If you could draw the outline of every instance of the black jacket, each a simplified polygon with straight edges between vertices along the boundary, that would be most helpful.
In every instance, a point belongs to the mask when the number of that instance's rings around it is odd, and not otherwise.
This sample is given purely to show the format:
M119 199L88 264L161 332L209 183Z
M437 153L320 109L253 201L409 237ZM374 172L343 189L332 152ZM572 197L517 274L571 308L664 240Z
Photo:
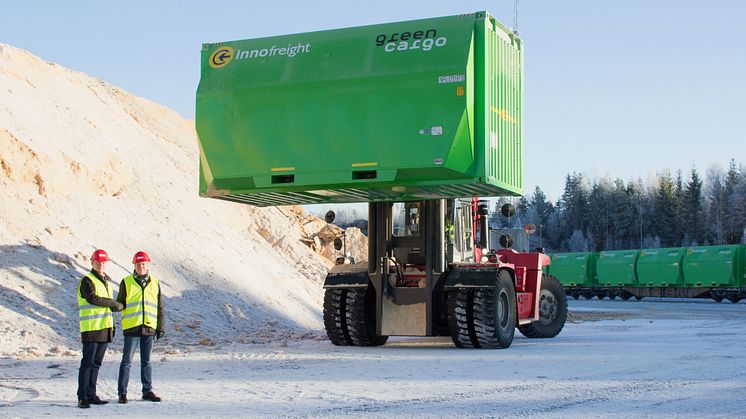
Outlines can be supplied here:
M83 298L90 304L104 307L108 307L113 311L117 312L123 310L123 305L115 300L99 296L95 294L95 287L91 279L86 276L82 280L80 284L80 292ZM91 342L102 343L112 342L114 334L114 327L100 330L84 332L81 333L82 342L87 343ZM104 273L103 278L97 271L90 270L94 277L105 285L110 281L110 277Z
M124 335L129 336L153 336L160 332L165 332L165 314L163 300L160 287L158 288L158 307L157 324L155 329L149 327L144 325L134 327L123 331ZM124 280L121 280L119 288L119 292L116 300L126 307L127 301L126 286ZM143 277L139 277L136 273L132 273L136 281L143 289L149 286L153 286L148 273Z

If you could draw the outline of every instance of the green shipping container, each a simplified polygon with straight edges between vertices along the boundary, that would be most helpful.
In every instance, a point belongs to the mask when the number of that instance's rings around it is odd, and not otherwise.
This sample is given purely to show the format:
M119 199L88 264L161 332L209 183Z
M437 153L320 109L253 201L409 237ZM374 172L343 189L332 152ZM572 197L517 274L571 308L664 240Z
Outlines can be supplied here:
M691 247L687 249L683 262L683 272L686 285L694 287L740 287L744 282L744 245L724 245L722 246L711 246Z
M598 253L590 252L577 252L573 253L560 253L551 255L551 265L547 268L547 272L555 277L565 286L580 286L589 287L597 284L596 279L596 262L598 257Z
M635 268L636 263L641 250L621 250L619 251L608 251L600 252L597 264L597 275L599 284L603 286L633 286L637 285L637 278Z
M637 262L637 275L640 286L667 287L677 287L683 285L682 260L686 252L686 248L660 248L656 249L645 249L641 250Z
M523 173L522 138L523 61L521 40L485 12L454 16L246 40L204 44L201 55L201 74L196 103L196 125L200 148L200 195L263 206L270 205L407 200L522 194Z

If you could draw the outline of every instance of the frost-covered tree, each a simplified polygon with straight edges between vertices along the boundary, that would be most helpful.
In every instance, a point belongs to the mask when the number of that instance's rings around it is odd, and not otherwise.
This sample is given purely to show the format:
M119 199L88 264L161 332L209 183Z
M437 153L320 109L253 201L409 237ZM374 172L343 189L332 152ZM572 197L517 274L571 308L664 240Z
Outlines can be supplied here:
M742 172L734 160L731 160L728 171L725 176L723 210L723 217L724 239L725 243L730 244L739 243L741 240L743 221L743 207L739 206L741 200L739 196L739 183Z
M708 236L708 242L714 244L724 244L724 226L723 222L725 207L724 203L726 195L723 180L723 173L718 169L714 168L708 171L708 182L707 195L709 199L709 206L707 214Z
M642 245L641 248L645 249L658 248L662 247L661 245L661 241L660 237L656 236L650 237L652 236L645 236L642 241Z
M590 241L581 230L574 230L570 237L567 247L570 252L586 252L591 250L591 245Z

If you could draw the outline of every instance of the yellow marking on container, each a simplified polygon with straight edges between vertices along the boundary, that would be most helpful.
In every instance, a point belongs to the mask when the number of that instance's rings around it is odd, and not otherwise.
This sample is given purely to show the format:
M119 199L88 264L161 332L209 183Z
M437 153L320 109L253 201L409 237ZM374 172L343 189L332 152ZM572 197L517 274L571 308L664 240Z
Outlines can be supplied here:
M272 173L273 172L286 171L294 171L295 169L295 167L281 167L277 168L271 168Z
M379 164L376 162L366 162L364 163L352 163L351 167L369 167L376 166Z
M457 86L456 89L456 96L464 96L465 92L464 86Z
M499 115L502 119L512 123L516 123L516 119L511 116L503 109L498 109L494 107L491 107L491 111Z

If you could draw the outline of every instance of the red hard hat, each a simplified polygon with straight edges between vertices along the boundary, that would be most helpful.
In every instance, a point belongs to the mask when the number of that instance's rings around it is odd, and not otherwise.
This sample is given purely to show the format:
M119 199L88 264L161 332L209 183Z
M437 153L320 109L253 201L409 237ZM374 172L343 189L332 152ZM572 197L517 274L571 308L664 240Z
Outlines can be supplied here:
M109 259L108 255L106 251L102 249L98 249L93 252L93 253L91 257L91 261L104 262L109 261Z
M149 256L146 252L142 251L138 251L133 257L133 259L132 263L150 262L150 260Z

